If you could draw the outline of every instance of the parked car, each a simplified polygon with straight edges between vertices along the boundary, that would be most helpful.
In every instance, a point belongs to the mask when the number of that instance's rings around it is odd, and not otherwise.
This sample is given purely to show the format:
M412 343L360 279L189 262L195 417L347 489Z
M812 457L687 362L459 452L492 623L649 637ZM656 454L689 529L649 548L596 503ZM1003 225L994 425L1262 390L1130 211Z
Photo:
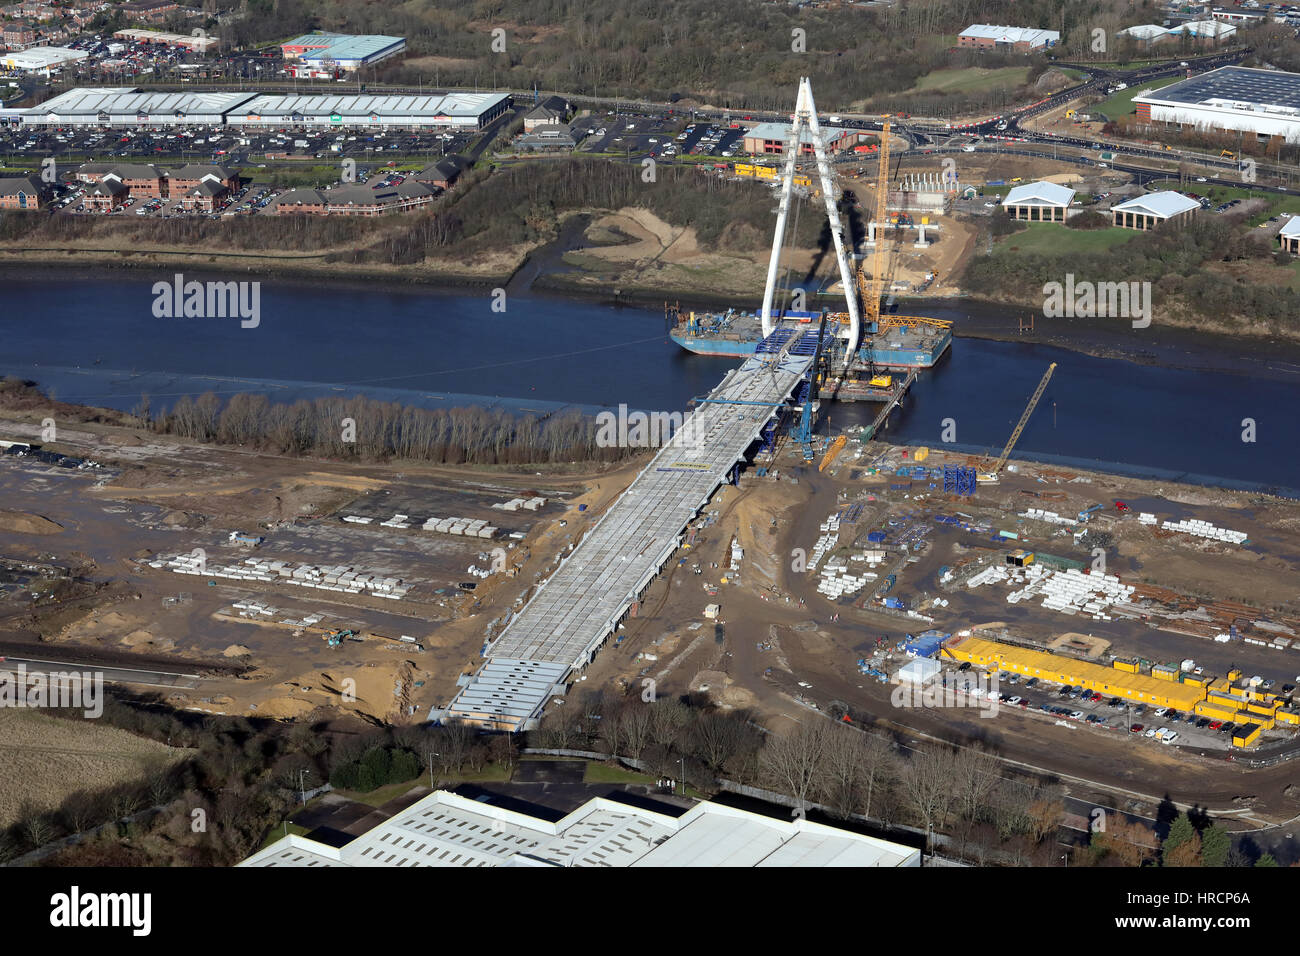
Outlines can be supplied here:
M1130 733L1141 734L1144 730L1144 725L1139 723L1140 724L1133 724L1130 728Z

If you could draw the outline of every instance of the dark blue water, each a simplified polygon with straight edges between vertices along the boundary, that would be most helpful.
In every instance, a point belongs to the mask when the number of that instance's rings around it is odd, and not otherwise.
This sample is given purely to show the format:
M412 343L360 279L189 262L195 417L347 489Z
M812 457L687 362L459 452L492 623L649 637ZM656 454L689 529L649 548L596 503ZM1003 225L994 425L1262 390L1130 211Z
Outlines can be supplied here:
M29 377L65 401L131 409L146 392L156 410L182 394L263 392L278 400L358 393L433 407L473 403L546 411L571 405L589 410L626 403L632 409L677 410L712 387L735 361L690 355L670 342L660 313L542 297L511 297L504 313L492 312L490 295L263 282L259 327L242 329L238 319L154 318L152 285L165 274L51 282L45 278L0 280L0 373ZM1000 450L1050 361L1059 367L1015 451L1021 457L1231 486L1266 488L1300 496L1300 375L1264 377L1142 365L1041 346L957 338L948 361L922 376L883 437L939 447L944 419L953 418L959 450ZM832 424L871 420L875 406L832 406ZM1257 441L1242 442L1244 418L1254 418Z

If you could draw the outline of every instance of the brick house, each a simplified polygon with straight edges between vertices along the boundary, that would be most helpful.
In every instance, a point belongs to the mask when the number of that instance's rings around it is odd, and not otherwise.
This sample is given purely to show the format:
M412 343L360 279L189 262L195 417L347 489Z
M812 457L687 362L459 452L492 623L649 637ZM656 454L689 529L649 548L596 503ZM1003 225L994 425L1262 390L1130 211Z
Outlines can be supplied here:
M0 177L0 209L38 210L45 206L45 189L35 176L24 176L20 177Z

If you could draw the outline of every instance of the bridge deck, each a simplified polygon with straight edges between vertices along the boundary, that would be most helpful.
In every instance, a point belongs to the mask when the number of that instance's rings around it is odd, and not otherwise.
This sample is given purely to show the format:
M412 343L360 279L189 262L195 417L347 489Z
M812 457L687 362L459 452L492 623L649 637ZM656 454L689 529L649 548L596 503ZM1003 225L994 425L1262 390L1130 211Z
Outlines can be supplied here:
M807 371L812 357L795 353L798 337L775 354L756 356L726 376L608 510L488 648L487 661L451 703L447 714L503 729L518 729L534 717L571 670L585 665L679 545L685 524L703 507ZM520 680L522 670L532 667L531 679Z

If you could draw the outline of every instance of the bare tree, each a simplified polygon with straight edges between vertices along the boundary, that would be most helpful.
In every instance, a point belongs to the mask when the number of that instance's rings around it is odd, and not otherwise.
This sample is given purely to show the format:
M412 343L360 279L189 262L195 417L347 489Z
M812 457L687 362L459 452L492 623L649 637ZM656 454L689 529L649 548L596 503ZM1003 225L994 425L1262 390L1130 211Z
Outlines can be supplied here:
M953 774L952 783L959 811L964 819L974 822L978 817L989 796L997 787L1001 780L997 758L989 752L971 747L958 750L954 755L952 768Z
M934 831L943 825L949 815L955 798L953 786L954 755L951 750L945 748L928 750L917 753L907 763L901 776L905 798L910 808L926 831L927 847Z
M839 816L846 817L856 811L860 803L862 786L865 778L864 739L862 733L840 725L833 725L834 729L828 734L821 769L820 791L823 801Z
M653 706L637 702L632 704L623 711L624 748L626 756L638 760L650 742Z
M652 742L665 748L675 744L683 728L689 723L691 715L685 704L674 698L659 698L650 706L651 722L649 733Z
M795 800L798 807L805 807L823 772L822 765L830 737L828 725L820 720L801 725L790 734L773 734L766 739L761 755L766 774L772 782Z
M716 776L730 758L738 752L746 735L743 722L734 717L714 712L707 711L700 714L692 727L690 736L691 750Z

